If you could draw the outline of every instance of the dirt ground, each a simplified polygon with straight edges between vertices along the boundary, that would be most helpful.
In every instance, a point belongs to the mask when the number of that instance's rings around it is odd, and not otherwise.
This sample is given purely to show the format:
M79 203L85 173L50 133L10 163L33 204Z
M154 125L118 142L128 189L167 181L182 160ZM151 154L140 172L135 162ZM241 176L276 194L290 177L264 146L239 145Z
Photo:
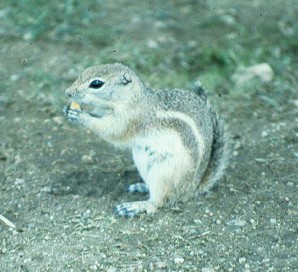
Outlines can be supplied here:
M231 95L223 91L222 95L211 95L210 99L224 117L231 131L233 157L225 179L212 193L197 200L163 209L153 215L144 215L129 220L113 216L112 208L119 203L145 198L139 195L130 195L124 191L128 185L140 179L131 159L130 152L116 150L87 131L82 131L66 122L62 110L67 101L63 93L84 67L94 59L98 51L98 45L55 42L44 39L34 40L7 38L0 37L0 75L1 81L0 104L0 214L15 224L16 228L10 227L0 220L0 271L200 271L204 272L225 271L298 271L298 110L297 79L289 77L283 87L288 86L292 91L280 93L275 91L281 88L276 79L266 84L265 97L256 92L248 96ZM156 74L153 80L147 70L150 83L156 81Z

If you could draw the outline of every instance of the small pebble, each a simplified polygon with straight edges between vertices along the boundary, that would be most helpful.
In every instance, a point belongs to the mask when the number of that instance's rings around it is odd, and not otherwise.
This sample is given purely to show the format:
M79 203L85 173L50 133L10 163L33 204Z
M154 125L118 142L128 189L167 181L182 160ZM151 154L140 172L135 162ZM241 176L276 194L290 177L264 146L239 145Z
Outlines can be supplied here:
M44 187L41 189L41 192L51 193L52 191L52 187L48 186Z
M241 264L245 262L246 262L246 258L243 257L239 259L239 263Z
M157 262L156 265L157 268L161 269L165 269L167 266L166 262Z
M15 181L15 185L21 185L25 183L25 179L21 178L17 178Z
M65 118L64 118L61 116L55 116L57 117L53 117L53 121L59 125L63 124L65 122Z
M237 226L241 227L245 225L246 223L246 221L245 220L237 219L233 219L229 221L226 223L230 226Z
M180 257L176 257L174 260L175 263L178 264L182 264L184 262L184 258Z
M254 219L250 219L250 223L253 224L255 224L255 220Z
M212 212L208 210L206 210L205 213L210 216L213 216L213 212Z
M203 267L201 271L204 272L215 272L214 268L210 267L205 267L204 269Z
M25 33L23 36L23 39L27 41L30 40L32 40L34 38L32 33L28 32L29 33Z
M94 163L93 157L90 155L83 155L82 157L82 161L85 163L92 164Z
M10 80L14 82L18 80L20 78L19 75L13 74L12 76L11 74Z
M263 158L255 158L255 161L261 163L267 162L267 160Z
M152 49L157 49L159 47L157 42L154 40L150 39L149 41L148 39L147 46Z
M271 224L276 224L277 222L278 221L274 218L271 218L270 221Z
M12 120L16 123L20 123L22 120L22 118L18 117L16 117Z

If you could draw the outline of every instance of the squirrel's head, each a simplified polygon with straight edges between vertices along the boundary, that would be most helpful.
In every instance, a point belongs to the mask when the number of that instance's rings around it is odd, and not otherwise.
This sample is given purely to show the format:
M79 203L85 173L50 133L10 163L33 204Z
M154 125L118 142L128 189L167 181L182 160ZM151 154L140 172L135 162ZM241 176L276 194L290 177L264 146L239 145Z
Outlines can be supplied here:
M94 106L101 106L116 107L117 105L129 105L139 100L144 89L144 85L142 82L132 70L126 66L118 63L110 64L88 67L69 88L65 92L66 96L79 103Z

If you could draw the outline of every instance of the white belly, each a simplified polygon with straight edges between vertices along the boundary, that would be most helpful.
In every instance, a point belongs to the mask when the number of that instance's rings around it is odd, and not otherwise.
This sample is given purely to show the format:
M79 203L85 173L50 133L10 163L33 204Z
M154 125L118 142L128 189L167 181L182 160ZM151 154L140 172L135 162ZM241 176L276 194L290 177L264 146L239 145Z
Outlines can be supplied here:
M170 170L170 169L162 169L170 167L173 168L177 168L176 170L181 167L185 168L190 167L191 159L188 151L184 145L178 132L168 129L164 129L161 131L153 131L144 136L138 136L132 145L132 152L134 161L136 165L143 180L147 183L148 179L148 175L152 169L166 172ZM174 171L176 169L172 169Z

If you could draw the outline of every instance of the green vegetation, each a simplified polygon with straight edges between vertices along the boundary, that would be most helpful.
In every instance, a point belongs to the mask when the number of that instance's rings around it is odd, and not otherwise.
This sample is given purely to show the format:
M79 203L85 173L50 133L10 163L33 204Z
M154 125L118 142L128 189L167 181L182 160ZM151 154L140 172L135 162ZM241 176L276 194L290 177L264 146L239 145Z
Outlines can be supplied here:
M298 11L294 1L256 1L247 3L242 1L210 1L201 3L200 1L143 1L136 2L123 0L113 3L109 1L95 1L85 2L72 0L64 1L10 1L1 1L0 7L1 15L0 37L15 40L23 39L33 42L43 41L57 45L65 43L72 47L92 47L96 53L77 57L81 64L88 65L111 62L122 62L134 68L156 87L173 87L188 88L190 84L199 78L210 92L238 95L252 95L265 88L266 84L257 80L239 87L231 79L238 67L264 63L268 63L275 73L275 79L279 82L277 92L287 94L295 89L295 82L288 79L297 77L297 53L298 49L297 18ZM280 85L293 87L280 89Z

